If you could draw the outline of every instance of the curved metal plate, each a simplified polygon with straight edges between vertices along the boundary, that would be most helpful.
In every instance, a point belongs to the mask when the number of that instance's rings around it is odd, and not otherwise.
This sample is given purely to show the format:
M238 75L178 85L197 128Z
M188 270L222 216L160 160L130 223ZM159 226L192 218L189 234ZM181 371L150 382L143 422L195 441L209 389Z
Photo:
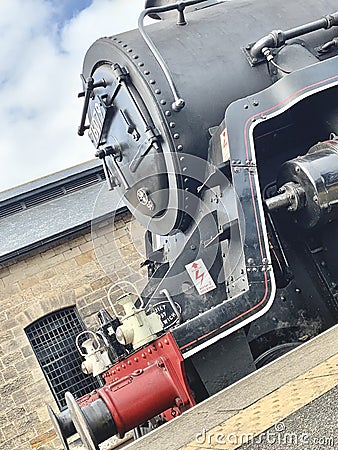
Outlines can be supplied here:
M65 450L69 450L69 447L66 438L63 433L63 431L60 425L60 423L57 416L53 410L50 405L47 405L47 408L49 416L52 422L54 428L58 437L61 442L64 449Z
M87 450L99 450L99 447L88 425L85 417L80 407L73 396L70 392L66 392L65 397L67 405L69 409L70 416L73 422L77 432L78 433L83 444Z

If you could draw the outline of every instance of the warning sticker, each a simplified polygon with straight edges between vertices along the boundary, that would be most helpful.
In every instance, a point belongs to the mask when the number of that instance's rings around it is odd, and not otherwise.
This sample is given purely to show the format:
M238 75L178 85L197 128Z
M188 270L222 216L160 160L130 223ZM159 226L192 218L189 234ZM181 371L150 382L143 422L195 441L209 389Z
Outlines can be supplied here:
M202 259L199 259L185 266L187 271L195 286L197 290L200 295L204 294L216 288L216 286L213 280Z
M228 143L228 139L227 128L225 128L220 135L220 137L222 153L223 160L224 162L229 160L230 158L230 152Z

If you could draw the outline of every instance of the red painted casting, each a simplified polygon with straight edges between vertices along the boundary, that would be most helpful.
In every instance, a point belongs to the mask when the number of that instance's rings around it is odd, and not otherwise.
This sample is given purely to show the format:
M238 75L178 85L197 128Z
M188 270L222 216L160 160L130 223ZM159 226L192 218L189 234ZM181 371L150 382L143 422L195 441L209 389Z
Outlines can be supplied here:
M185 373L182 355L177 346L171 334L167 334L151 344L134 353L130 357L109 369L104 375L106 385L97 391L109 409L121 437L128 431L153 417L171 409L174 416L192 407L195 403L187 383Z

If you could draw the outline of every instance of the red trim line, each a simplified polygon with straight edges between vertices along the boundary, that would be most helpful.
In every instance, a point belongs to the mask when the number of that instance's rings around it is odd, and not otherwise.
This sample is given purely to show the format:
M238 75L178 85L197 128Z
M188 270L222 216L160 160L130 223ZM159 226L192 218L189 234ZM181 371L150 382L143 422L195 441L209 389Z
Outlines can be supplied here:
M255 118L279 108L293 98L298 96L301 93L310 89L338 78L338 75L325 79L302 88L290 95L274 106L258 113L256 113L247 120L244 127L244 139L245 143L246 159L249 160L248 126L252 121ZM264 272L264 276L265 292L263 298L255 305L248 310L233 318L219 327L201 336L179 348L182 350L206 338L212 334L244 316L256 309L265 302L268 292L268 281L266 272ZM262 238L261 238L259 222L254 193L254 188L251 177L249 175L249 179L255 219L260 249L261 256L264 257L263 251Z

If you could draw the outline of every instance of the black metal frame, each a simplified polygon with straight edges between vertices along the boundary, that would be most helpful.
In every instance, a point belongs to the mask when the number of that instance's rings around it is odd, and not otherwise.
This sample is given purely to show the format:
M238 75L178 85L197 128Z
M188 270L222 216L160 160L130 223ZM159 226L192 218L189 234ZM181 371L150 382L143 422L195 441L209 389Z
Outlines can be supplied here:
M75 306L71 306L51 313L37 320L27 327L25 329L26 334L52 393L59 407L62 408L66 406L65 397L65 392L70 391L77 398L93 390L99 386L98 382L94 379L83 374L80 368L82 359L75 346L75 339L78 334L86 329Z

